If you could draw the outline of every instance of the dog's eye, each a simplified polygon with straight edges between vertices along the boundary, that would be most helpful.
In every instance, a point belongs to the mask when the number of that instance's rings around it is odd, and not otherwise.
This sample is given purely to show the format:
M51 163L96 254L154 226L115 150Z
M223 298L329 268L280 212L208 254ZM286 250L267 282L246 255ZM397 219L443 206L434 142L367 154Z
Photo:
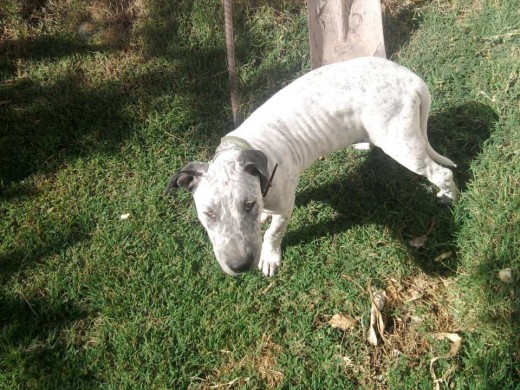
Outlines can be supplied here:
M255 201L249 201L245 203L245 209L248 213L249 212L252 210L256 203Z
M210 218L214 219L216 218L216 214L215 211L211 210L207 210L206 212L205 210L205 214Z

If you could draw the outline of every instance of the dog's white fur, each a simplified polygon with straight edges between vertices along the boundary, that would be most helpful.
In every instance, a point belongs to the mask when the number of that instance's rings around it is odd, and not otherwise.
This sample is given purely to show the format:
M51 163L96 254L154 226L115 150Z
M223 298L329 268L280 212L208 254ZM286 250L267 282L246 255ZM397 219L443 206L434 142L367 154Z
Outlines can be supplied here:
M294 208L296 187L300 173L321 156L357 143L367 142L381 148L384 152L410 170L426 177L440 189L438 196L454 201L458 193L451 170L440 165L456 166L451 160L436 153L429 144L427 137L427 122L431 100L429 91L424 81L408 69L382 58L368 57L328 65L312 71L285 87L254 112L240 127L227 134L247 141L253 149L262 151L267 156L269 173L279 164L267 197L262 199L258 188L251 190L251 180L245 185L237 184L238 192L230 197L238 199L246 186L252 200L263 207L263 216L272 215L272 221L264 236L258 266L267 277L273 275L281 263L281 243ZM233 179L242 182L239 166L226 171L226 178L221 177L223 167L235 160L241 151L231 150L220 155L210 163L208 171L202 175L201 184L203 191L197 190L194 195L200 218L207 230L212 235L204 210L218 198L221 205L227 202L224 198L228 196L220 190L218 195L211 189L215 182ZM226 259L217 256L224 270L231 274L235 274L225 267ZM254 219L255 224L260 224L260 213ZM216 255L218 250L212 238Z

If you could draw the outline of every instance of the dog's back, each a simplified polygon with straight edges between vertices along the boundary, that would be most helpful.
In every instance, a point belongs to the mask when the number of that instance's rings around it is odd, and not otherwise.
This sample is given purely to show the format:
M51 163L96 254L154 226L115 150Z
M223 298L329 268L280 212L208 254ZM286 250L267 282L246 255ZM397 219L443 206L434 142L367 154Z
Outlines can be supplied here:
M263 144L269 150L269 144L290 145L288 152L303 170L320 156L359 142L370 142L376 145L382 144L386 141L377 137L385 137L385 124L393 120L405 110L413 110L415 105L420 105L421 95L429 102L428 88L422 79L407 69L391 61L376 57L366 57L328 65L312 71L296 80L278 92L253 113L241 126L229 134L246 139L251 142Z

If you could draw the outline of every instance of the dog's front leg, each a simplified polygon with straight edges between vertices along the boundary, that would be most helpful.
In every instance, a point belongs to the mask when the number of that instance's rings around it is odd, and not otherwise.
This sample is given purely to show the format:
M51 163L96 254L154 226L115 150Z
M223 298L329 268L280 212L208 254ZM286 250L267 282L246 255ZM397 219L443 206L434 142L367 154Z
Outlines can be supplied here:
M290 219L290 215L273 214L271 223L264 236L260 260L258 267L266 276L273 276L278 268L281 264L281 243L287 229Z

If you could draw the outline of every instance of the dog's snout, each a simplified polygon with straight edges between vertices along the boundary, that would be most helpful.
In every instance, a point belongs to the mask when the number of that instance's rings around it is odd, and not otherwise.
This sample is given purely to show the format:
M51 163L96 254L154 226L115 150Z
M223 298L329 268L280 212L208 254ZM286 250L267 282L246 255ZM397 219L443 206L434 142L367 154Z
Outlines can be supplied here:
M232 271L236 273L240 273L250 271L253 267L255 258L253 254L249 253L244 257L239 259L235 259L227 264Z

